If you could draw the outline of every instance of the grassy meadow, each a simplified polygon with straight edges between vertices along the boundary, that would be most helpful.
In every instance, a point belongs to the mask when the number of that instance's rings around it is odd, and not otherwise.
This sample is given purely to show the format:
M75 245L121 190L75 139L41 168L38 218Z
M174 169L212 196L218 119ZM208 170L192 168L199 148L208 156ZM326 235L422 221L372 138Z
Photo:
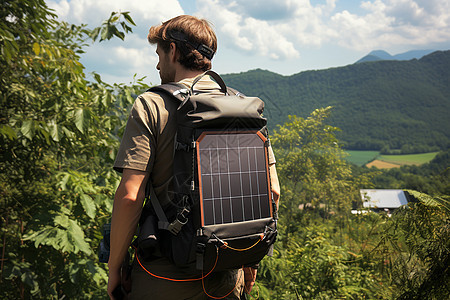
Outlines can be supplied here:
M372 151L352 150L346 150L349 156L346 159L352 163L358 165L358 166L362 166L369 162L373 160L379 155L379 151Z
M376 159L390 163L402 165L420 165L428 162L432 160L438 153L439 152L431 152L427 153L416 154L400 155L381 155Z
M397 155L382 155L377 151L367 151L351 150L347 150L348 155L347 160L359 166L365 165L369 167L374 166L378 168L388 168L399 167L403 165L420 165L426 163L430 161L436 156L438 152L433 152L417 154Z

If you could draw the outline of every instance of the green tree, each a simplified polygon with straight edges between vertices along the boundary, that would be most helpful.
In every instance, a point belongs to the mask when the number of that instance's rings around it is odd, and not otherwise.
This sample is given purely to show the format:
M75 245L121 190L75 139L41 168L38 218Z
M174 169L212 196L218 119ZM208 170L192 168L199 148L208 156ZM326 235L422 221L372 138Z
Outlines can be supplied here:
M277 159L277 169L282 181L282 201L280 205L280 214L289 218L295 218L300 215L300 208L315 207L326 218L333 214L343 215L350 211L352 202L359 198L355 186L355 180L352 176L350 165L344 159L344 152L340 147L335 136L338 129L324 123L331 113L331 107L316 110L306 119L291 116L290 121L276 130L271 138ZM295 230L288 228L285 233L287 238ZM294 223L289 222L289 226L298 226Z
M432 196L408 189L409 203L396 211L393 216L378 224L373 232L378 232L379 239L373 241L374 245L370 251L373 261L383 262L377 266L382 270L382 274L388 278L388 282L394 289L394 297L398 299L446 299L450 294L450 270L449 266L450 258L450 202L448 196Z
M270 138L277 158L277 169L280 179L282 193L279 214L279 240L275 248L274 257L265 259L262 264L258 279L261 283L260 290L261 297L265 299L332 299L374 294L372 271L363 269L359 261L355 262L354 254L350 254L350 245L348 239L349 216L352 203L359 198L358 189L370 182L370 173L363 174L356 178L352 175L352 167L344 160L344 154L335 136L338 129L324 123L331 113L331 107L316 110L306 119L291 116L290 121L278 128Z
M1 243L2 249L0 297L6 299L38 297L43 298L101 298L105 296L106 276L105 266L98 263L96 252L101 233L99 228L109 218L113 193L119 178L110 168L119 142L117 137L124 124L125 109L134 100L133 95L147 87L140 79L132 86L105 84L96 73L93 82L87 80L79 57L90 40L107 40L115 36L123 39L134 23L128 13L114 13L99 27L92 30L58 21L43 0L30 0L12 1L6 0L1 3L0 40L0 99L1 103L0 114L0 191Z

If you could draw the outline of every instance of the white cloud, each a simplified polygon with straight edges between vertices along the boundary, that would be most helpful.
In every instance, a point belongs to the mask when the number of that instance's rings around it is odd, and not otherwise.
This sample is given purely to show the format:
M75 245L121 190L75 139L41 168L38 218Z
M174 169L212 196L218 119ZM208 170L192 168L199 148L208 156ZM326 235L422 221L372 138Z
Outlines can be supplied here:
M127 47L126 44L121 45L113 47L109 52L107 57L107 61L109 65L119 66L127 71L132 74L136 73L144 75L151 71L155 70L155 67L157 63L157 56L155 53L154 48L150 46L146 40L135 36L131 39L134 39L133 44L132 42L133 47ZM108 48L107 44L103 48Z
M139 78L148 77L147 81L155 84L159 82L158 73L155 68L157 61L157 56L155 52L155 48L148 43L145 36L129 35L124 42L119 40L113 41L107 41L95 44L88 48L87 54L83 55L82 62L88 67L88 71L101 71L101 75L106 75L105 79L113 78L122 82L130 82L135 74ZM93 66L93 70L89 68Z
M182 8L177 0L148 0L144 1L136 0L60 0L46 0L47 5L55 10L60 19L75 24L88 24L90 28L100 26L101 22L107 19L113 11L129 12L137 26L133 28L133 33L126 36L125 41L121 41L117 39L100 43L96 43L88 48L82 59L89 72L94 71L88 67L93 66L96 71L101 70L104 79L125 82L130 82L135 74L139 77L150 75L149 81L156 84L159 80L158 75L155 69L157 58L153 48L149 44L146 39L149 27L159 24L163 21L184 13Z
M257 54L275 59L295 58L299 56L299 52L295 49L294 45L285 35L286 28L283 23L276 24L268 21L255 18L241 13L242 4L248 3L243 1L241 3L216 0L198 0L199 15L213 22L220 38L219 43L224 43L229 47L244 51L250 54Z
M215 22L219 31L225 38L227 44L250 53L273 58L284 59L291 59L299 56L300 49L304 48L319 47L327 43L359 50L370 50L374 48L387 48L401 44L426 46L431 43L444 41L450 39L450 1L434 0L377 0L360 2L363 13L353 14L346 10L338 9L335 0L328 0L324 3L307 0L274 0L258 1L236 0L232 1L220 0L198 0L200 9L199 13Z
M96 25L108 18L111 12L116 11L129 11L134 19L148 21L150 21L152 25L157 23L183 13L183 10L177 0L166 0L162 1L150 0L143 1L139 0L73 0L69 1L65 0L49 0L45 2L52 8L56 9L57 14L63 19L73 23L86 23L92 25Z
M320 0L261 0L257 1L241 0L196 0L196 5L192 6L192 0L46 0L47 5L55 9L60 19L77 24L86 23L92 28L108 18L112 11L129 11L138 26L133 28L134 33L127 36L125 42L117 40L94 44L83 57L88 67L92 65L95 70L101 69L108 77L128 82L136 72L141 77L148 74L151 82L156 83L159 79L155 67L157 56L146 40L148 28L170 18L184 13L181 3L198 9L193 15L208 19L214 26L219 42L219 53L227 53L221 59L237 61L245 70L245 61L252 61L254 65L282 64L285 60L291 69L293 62L298 63L301 54L303 66L306 60L304 53L310 53L315 50L335 48L347 48L360 53L377 49L389 50L398 49L410 50L416 48L427 48L438 43L450 42L450 0Z
M296 38L297 43L296 44L297 47L317 47L333 38L336 34L335 29L329 27L326 23L333 11L335 6L335 1L329 1L325 4L312 6L309 1L302 1L302 4L296 12L295 17L289 22L289 26L291 29L291 35Z
M66 0L65 0L58 1L46 1L47 5L51 8L55 10L57 15L62 19L67 21L67 18L69 14L70 9L70 5L68 1Z
M402 0L376 0L372 1L362 2L361 7L368 12L363 15L359 15L351 14L347 11L340 12L332 16L330 25L335 28L339 28L341 33L339 43L340 45L362 50L370 50L376 48L382 48L384 49L401 45L414 45L427 47L430 43L448 41L450 38L450 25L449 21L450 13L448 1L434 1L434 5L430 5L431 2L426 1ZM440 2L445 2L448 4L444 5Z

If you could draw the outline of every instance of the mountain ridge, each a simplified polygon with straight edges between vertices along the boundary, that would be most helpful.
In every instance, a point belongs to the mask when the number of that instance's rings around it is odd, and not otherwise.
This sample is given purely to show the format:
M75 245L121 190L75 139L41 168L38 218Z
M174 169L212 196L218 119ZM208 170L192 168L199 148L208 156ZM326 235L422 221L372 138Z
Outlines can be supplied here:
M399 149L403 147L443 149L450 146L450 119L447 115L450 111L450 51L436 51L418 60L401 61L387 60L369 62L328 69L306 71L286 76L258 69L236 74L226 74L222 76L228 85L240 90L243 94L262 97L266 104L265 116L270 120L270 129L276 129L276 125L282 124L288 120L288 115L297 115L305 118L315 109L322 107L333 106L332 115L328 121L330 125L336 126L342 129L338 137L344 142L346 149L366 149L375 150L384 148Z
M361 63L370 61L389 60L403 60L420 59L424 56L429 54L435 52L435 50L413 50L402 53L396 54L397 55L392 55L387 52L383 50L374 50L356 62L357 63Z

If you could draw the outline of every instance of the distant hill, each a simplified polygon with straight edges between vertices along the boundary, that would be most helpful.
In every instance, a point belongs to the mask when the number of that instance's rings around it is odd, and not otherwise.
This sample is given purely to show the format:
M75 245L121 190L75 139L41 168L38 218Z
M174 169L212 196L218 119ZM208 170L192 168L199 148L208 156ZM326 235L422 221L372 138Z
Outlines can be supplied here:
M260 96L266 103L265 115L269 118L272 129L288 120L288 115L297 115L306 118L314 109L329 106L335 107L328 124L342 128L339 138L345 142L346 149L365 149L378 150L384 147L392 149L409 148L448 148L450 143L450 51L437 51L418 60L402 61L378 61L355 64L343 67L314 71L306 71L290 76L284 76L271 72L258 69L238 74L230 74L222 76L226 83L248 95Z
M392 56L387 52L383 50L376 50L371 52L356 62L357 63L372 61L387 60L404 60L419 59L426 55L430 54L431 53L435 51L433 50L414 50Z

